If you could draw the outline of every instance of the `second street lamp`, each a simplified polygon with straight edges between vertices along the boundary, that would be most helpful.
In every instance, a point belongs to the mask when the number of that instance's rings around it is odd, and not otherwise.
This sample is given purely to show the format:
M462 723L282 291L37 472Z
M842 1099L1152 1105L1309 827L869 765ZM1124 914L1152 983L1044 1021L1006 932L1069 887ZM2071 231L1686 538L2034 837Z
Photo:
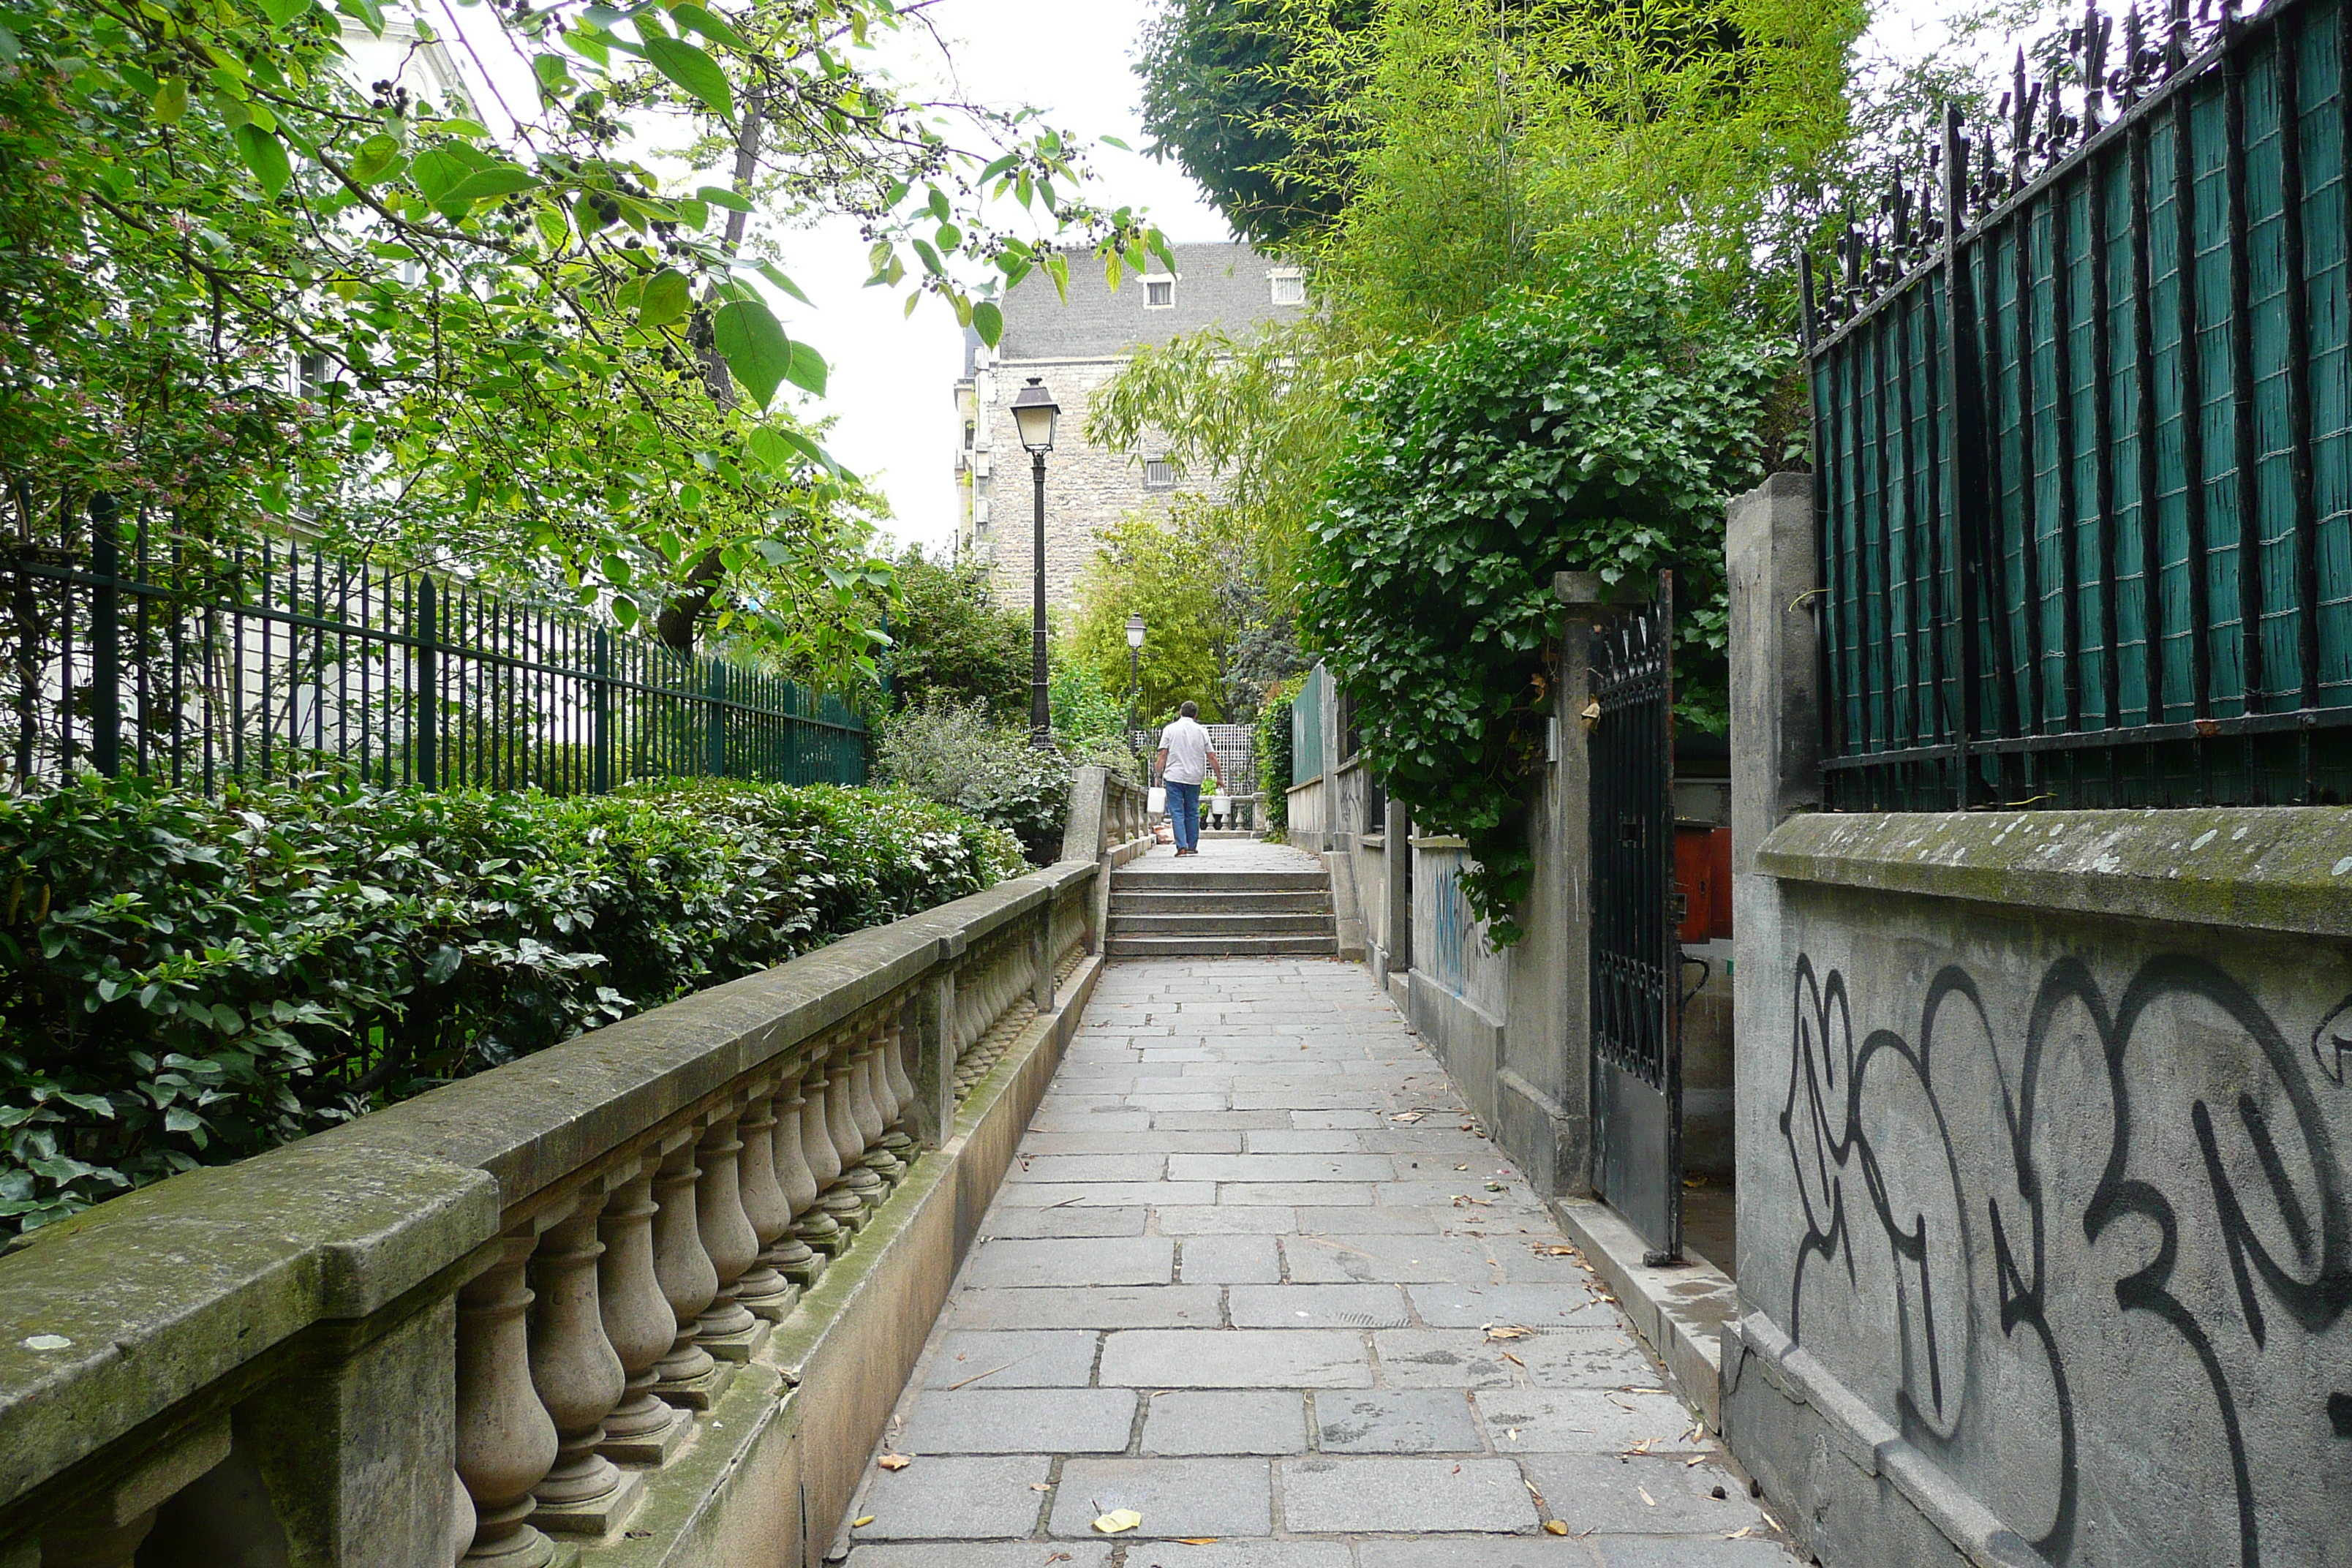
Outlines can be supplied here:
M1031 377L1016 395L1010 409L1022 446L1032 454L1034 493L1033 579L1033 682L1031 711L1032 746L1042 751L1051 747L1046 616L1045 503L1046 457L1053 446L1059 408L1039 377Z
M1139 690L1139 651L1146 639L1146 624L1140 614L1131 614L1126 624L1126 638L1130 650L1130 696L1128 727L1130 749L1136 750L1137 706Z

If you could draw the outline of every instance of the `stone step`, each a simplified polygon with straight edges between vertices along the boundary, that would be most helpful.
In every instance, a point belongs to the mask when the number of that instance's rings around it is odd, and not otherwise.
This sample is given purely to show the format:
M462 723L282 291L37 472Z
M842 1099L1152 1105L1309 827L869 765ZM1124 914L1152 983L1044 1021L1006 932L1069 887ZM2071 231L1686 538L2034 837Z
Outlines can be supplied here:
M1123 889L1115 884L1110 901L1111 915L1136 914L1217 913L1244 910L1269 913L1330 913L1331 901L1328 889L1288 891L1250 891L1238 894L1188 889Z
M1114 933L1105 938L1105 953L1109 957L1334 955L1337 951L1336 936L1295 933L1267 936L1123 936Z
M1114 871L1111 884L1115 893L1147 889L1163 889L1224 892L1298 891L1328 889L1328 874L1321 868L1301 870L1219 869L1192 861L1178 864L1134 865Z
M1254 935L1299 932L1330 934L1335 927L1330 912L1286 913L1238 910L1217 913L1113 913L1108 930L1112 936L1134 936L1205 934Z

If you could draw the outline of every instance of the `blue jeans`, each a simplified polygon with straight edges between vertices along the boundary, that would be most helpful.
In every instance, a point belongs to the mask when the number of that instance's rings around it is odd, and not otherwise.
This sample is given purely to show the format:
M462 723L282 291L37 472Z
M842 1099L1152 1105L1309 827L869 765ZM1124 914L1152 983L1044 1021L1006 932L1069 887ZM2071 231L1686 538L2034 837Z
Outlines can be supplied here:
M1199 839L1199 810L1202 784L1165 781L1167 808L1171 823L1175 847L1181 850L1196 848Z

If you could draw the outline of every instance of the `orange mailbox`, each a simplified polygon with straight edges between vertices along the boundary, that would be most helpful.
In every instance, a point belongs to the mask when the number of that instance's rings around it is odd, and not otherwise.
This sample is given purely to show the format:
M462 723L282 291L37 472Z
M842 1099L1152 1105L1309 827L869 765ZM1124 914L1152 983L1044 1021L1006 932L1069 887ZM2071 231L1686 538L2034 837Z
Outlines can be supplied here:
M1731 831L1728 827L1696 823L1677 823L1675 830L1676 884L1683 899L1684 916L1679 930L1680 942L1701 942L1732 935L1730 863Z

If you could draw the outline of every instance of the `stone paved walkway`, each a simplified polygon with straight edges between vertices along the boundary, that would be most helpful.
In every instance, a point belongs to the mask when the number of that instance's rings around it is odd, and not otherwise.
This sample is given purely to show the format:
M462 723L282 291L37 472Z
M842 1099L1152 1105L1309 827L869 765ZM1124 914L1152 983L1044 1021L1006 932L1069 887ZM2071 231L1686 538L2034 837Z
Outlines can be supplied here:
M1475 1130L1449 1084L1360 965L1320 960L1217 959L1116 963L1107 970L883 1444L910 1462L872 1470L854 1515L849 1568L1778 1568L1795 1561L1507 1162ZM1092 1521L1118 1508L1140 1514L1139 1529L1108 1537Z

